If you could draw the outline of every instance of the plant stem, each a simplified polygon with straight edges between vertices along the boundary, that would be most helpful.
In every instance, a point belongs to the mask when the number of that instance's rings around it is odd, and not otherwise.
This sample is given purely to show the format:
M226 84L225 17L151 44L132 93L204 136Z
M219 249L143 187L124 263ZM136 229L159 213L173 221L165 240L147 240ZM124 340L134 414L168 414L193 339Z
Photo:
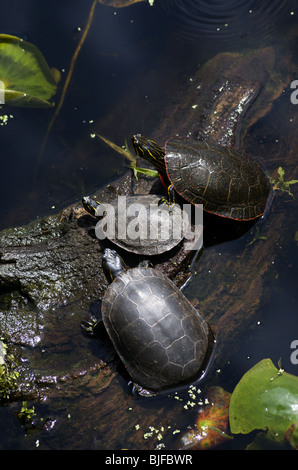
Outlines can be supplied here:
M84 30L80 40L74 53L71 61L69 70L62 91L61 95L60 100L56 109L49 124L41 146L36 165L35 174L35 178L36 178L41 163L44 150L50 133L56 119L63 105L66 93L71 79L77 58L80 51L83 45L88 33L90 29L93 18L96 5L99 0L93 0L86 26Z

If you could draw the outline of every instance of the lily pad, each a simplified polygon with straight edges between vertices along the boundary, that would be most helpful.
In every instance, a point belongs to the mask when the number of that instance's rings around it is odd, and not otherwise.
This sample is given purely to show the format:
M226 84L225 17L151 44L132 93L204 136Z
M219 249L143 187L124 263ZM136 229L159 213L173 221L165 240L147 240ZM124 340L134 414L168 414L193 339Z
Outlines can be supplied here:
M230 401L229 414L230 429L233 434L241 433L246 434L256 430L262 430L267 432L266 437L279 444L287 442L294 448L298 448L298 377L285 372L275 367L270 359L264 359L249 370L242 378L235 388Z
M0 34L0 79L4 88L4 102L9 105L25 107L50 107L54 105L49 101L56 92L57 88L57 76L52 72L42 54L36 46L17 37L3 34Z

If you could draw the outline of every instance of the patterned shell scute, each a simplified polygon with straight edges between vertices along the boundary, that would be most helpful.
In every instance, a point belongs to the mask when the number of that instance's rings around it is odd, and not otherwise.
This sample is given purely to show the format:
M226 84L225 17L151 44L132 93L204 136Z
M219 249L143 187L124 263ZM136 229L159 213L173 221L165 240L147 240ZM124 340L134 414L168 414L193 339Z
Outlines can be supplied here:
M125 196L122 204L120 206L117 198L109 203L114 210L106 217L99 221L97 230L101 233L103 231L112 242L125 250L139 254L152 255L160 254L172 249L183 239L187 232L189 224L189 220L186 213L182 211L179 205L175 205L170 211L163 210L158 206L161 196L150 194L145 195ZM115 229L114 233L108 233L104 231L108 221Z
M166 143L166 165L169 178L178 193L193 204L203 204L205 210L225 217L242 220L252 219L263 214L270 191L270 185L263 171L257 162L241 153L235 149L192 139L173 138Z
M206 322L176 286L164 275L156 270L149 268L136 268L123 273L115 279L108 289L103 299L102 310L103 322L115 348L133 380L142 386L157 391L190 381L200 375L203 363L207 353L209 328Z

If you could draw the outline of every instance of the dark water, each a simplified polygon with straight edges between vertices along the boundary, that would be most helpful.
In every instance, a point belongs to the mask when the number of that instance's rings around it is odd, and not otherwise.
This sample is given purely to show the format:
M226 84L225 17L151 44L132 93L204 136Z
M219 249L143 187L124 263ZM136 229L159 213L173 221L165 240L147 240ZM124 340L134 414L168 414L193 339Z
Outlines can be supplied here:
M0 206L0 228L16 226L50 213L78 200L85 194L106 183L125 171L125 161L113 152L101 153L102 147L89 137L97 123L106 120L133 85L138 88L139 101L123 115L113 118L107 137L120 145L136 131L135 126L139 125L142 130L151 129L156 116L162 112L162 103L168 98L165 93L167 81L181 77L213 56L217 52L275 45L285 41L289 28L297 27L298 1L218 1L207 2L191 0L161 0L152 7L144 3L121 9L97 5L91 29L78 58L64 104L52 130L35 179L34 175L41 143L54 110L6 108L2 111L13 115L6 126L1 127L2 172ZM291 342L298 338L297 304L298 254L294 237L298 227L296 218L297 204L289 197L290 203L280 210L287 210L289 222L287 244L280 247L280 256L268 275L260 316L260 324L252 333L239 338L239 349L222 368L219 384L231 390L246 370L265 357L270 357L275 364L282 357L283 368L298 376L298 366L291 363ZM17 35L39 47L49 64L62 71L62 85L81 32L77 29L85 25L92 2L81 1L45 2L38 0L12 0L1 4L0 32ZM252 148L265 156L275 149L276 142L287 148L283 136L291 124L281 116L285 108L297 113L295 106L286 108L290 93L285 93L263 121L250 130L248 141ZM35 448L35 436L26 437L12 413L19 405L12 404L0 410L1 448ZM80 448L80 410L72 409L73 440L65 436L63 426L56 425L54 437L50 430L45 438L48 448ZM217 246L219 254L231 255L251 238ZM101 448L102 436L95 434L90 440L86 439L86 447ZM198 280L194 278L184 291L189 298L195 297ZM128 135L121 135L122 128L127 129ZM292 190L297 199L297 190L293 185ZM125 436L119 445L125 447ZM47 414L46 403L41 413ZM61 92L61 85L57 97L57 102ZM66 399L64 413L68 405Z

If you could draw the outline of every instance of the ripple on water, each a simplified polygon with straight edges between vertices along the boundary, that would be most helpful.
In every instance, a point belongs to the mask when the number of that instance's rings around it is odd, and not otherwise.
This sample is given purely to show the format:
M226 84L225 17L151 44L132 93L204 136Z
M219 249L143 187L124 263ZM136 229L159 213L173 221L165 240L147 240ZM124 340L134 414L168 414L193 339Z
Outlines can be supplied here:
M187 42L195 42L203 38L210 40L219 40L222 47L222 40L226 46L237 47L240 39L249 38L253 40L258 40L268 38L274 38L277 33L298 11L295 12L295 0L289 0L282 1L278 0L237 0L157 0L155 5L164 12L169 22L174 24L177 32L177 36L181 39Z

